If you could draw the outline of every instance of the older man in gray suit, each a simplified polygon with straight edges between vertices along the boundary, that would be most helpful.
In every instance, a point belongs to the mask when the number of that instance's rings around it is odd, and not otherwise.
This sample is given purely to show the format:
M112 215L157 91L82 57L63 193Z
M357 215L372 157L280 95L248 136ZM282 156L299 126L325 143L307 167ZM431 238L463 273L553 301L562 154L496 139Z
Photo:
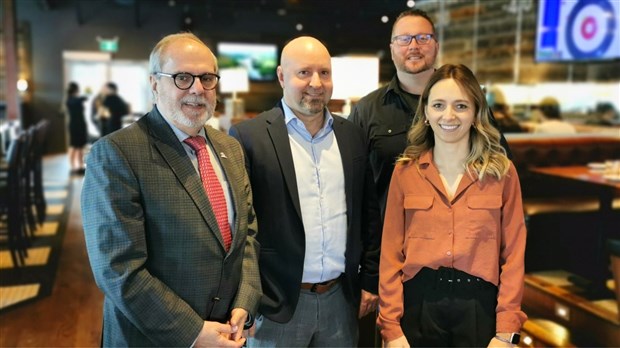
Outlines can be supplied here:
M215 88L218 80L216 59L207 46L193 34L174 34L164 38L154 48L150 57L151 85L156 105L151 111L135 123L96 142L87 158L87 168L82 195L82 209L87 248L96 282L105 294L103 336L102 345L107 346L218 346L241 347L245 342L243 327L248 328L257 309L261 294L257 257L259 251L250 185L244 166L243 152L237 140L203 125L213 114L216 101Z

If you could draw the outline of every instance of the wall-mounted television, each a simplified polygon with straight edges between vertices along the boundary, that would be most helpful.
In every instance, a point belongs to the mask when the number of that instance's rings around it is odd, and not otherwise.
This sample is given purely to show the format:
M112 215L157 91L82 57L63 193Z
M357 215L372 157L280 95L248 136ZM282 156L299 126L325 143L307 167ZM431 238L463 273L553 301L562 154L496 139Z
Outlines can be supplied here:
M219 42L217 46L219 68L225 68L244 67L248 72L249 79L252 81L272 81L276 79L276 70L278 62L278 50L275 44L238 43L237 43Z
M561 62L600 61L620 59L620 0L539 0L536 41L535 60L539 62Z

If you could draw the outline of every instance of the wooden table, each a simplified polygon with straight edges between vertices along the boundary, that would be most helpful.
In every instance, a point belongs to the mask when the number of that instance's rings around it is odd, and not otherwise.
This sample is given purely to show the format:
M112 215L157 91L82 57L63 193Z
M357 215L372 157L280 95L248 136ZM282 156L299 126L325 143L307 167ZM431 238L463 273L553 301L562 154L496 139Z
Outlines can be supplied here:
M551 177L557 179L567 180L580 183L585 189L596 192L599 198L598 225L596 229L597 233L597 247L599 259L597 268L592 271L592 285L593 291L605 291L606 271L608 266L609 260L605 251L605 243L608 238L620 238L620 226L614 226L612 218L613 212L613 203L614 197L620 196L620 181L616 180L609 180L604 178L601 172L595 172L586 166L562 166L560 167L540 167L530 168L531 172Z

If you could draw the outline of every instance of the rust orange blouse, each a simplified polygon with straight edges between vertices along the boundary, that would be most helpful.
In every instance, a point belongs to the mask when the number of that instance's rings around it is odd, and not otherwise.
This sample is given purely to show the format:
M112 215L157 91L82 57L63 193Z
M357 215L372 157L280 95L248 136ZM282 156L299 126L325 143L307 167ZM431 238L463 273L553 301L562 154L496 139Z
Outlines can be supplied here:
M498 286L498 304L496 310L496 332L518 332L527 317L521 309L521 303L524 285L524 258L526 235L520 186L516 170L512 162L506 176L500 180L486 175L483 182L464 174L452 200L449 199L432 158L432 150L420 157L419 170L413 161L405 164L397 164L390 182L382 240L379 290L380 308L377 322L386 341L390 341L403 335L400 325L403 309L403 282L412 278L425 266L436 270L441 266L455 268L486 280Z

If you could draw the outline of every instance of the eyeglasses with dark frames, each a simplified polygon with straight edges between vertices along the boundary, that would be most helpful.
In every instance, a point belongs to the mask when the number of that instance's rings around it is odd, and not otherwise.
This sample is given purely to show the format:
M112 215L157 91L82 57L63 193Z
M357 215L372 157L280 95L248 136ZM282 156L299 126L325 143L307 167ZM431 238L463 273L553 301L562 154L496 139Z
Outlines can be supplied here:
M185 72L181 72L173 74L166 73L160 72L156 72L155 75L165 76L172 78L176 87L182 90L189 90L194 83L195 78L199 78L199 80L205 90L211 90L215 88L221 76L213 73L207 73L199 75L195 75Z
M425 45L429 43L436 36L433 34L417 34L415 35L397 35L392 38L392 42L400 46L409 46L414 38L418 45Z

